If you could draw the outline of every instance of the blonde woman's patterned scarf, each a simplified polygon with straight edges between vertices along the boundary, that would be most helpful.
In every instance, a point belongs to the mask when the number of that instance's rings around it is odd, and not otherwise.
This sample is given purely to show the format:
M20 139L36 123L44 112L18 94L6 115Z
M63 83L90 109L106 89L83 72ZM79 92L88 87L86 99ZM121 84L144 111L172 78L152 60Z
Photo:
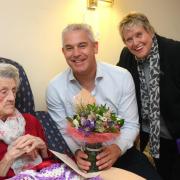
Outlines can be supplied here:
M149 91L147 85L145 78L145 75L143 70L142 63L138 63L138 69L140 80L140 90L142 107L141 109L142 117L143 121L149 120L150 122L150 131L149 144L151 153L154 158L159 158L160 138L160 95L159 90L160 70L160 66L159 61L160 57L159 56L158 45L156 37L154 35L153 41L153 45L151 49L151 52L147 59L150 64Z

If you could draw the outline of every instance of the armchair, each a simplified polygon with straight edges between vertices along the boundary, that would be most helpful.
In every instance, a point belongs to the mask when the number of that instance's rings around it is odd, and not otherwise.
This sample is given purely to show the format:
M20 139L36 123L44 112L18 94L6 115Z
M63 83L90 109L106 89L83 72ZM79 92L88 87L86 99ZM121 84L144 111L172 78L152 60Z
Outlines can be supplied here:
M19 70L20 80L21 81L20 86L17 93L16 100L16 108L22 113L30 113L37 117L38 121L39 120L43 127L44 128L48 146L49 149L62 153L69 154L67 155L72 156L72 154L70 150L62 136L59 131L55 123L47 112L43 111L35 111L35 107L33 94L31 88L26 74L22 66L18 63L12 60L0 57L0 63L8 63L13 65Z

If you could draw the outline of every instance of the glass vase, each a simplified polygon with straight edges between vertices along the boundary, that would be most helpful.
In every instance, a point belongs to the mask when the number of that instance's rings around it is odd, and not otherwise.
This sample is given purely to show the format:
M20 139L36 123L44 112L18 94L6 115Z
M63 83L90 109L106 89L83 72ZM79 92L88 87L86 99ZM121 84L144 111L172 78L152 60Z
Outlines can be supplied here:
M88 172L95 172L99 171L98 167L96 165L96 156L101 152L102 148L102 144L100 143L96 143L92 144L86 144L85 147L85 152L88 156L88 159L87 160L92 163L91 164L89 171L88 169Z

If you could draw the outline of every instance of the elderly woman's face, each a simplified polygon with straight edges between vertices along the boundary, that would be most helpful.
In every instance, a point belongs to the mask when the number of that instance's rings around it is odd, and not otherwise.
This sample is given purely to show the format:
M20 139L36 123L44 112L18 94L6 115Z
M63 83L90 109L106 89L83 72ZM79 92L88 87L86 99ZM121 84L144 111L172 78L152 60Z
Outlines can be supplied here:
M123 32L124 42L132 54L134 54L137 58L142 59L146 58L149 54L150 53L153 41L152 37L155 35L150 32L147 32L142 25L132 25L134 26L126 27Z
M6 120L6 118L14 113L15 107L15 99L16 95L17 87L15 80L10 78L0 78L0 119L2 120Z

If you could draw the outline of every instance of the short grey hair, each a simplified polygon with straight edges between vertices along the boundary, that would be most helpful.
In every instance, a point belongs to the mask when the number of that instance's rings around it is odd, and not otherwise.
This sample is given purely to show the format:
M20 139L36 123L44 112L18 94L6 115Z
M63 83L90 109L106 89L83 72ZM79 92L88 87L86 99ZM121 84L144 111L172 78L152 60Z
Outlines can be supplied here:
M125 28L131 27L135 25L140 25L144 27L144 28L147 32L151 32L153 35L155 32L155 31L153 27L150 23L148 19L144 14L136 12L132 12L128 14L120 21L119 26L119 32L123 41L124 41L123 32Z
M16 83L17 87L18 88L20 84L19 72L17 68L14 66L10 64L4 63L0 63L0 78L5 78L14 79Z
M90 25L83 23L73 23L75 24L70 24L66 26L62 32L62 45L64 45L64 37L66 33L76 31L82 31L86 32L88 36L90 41L94 42L96 41L93 33L92 27Z

